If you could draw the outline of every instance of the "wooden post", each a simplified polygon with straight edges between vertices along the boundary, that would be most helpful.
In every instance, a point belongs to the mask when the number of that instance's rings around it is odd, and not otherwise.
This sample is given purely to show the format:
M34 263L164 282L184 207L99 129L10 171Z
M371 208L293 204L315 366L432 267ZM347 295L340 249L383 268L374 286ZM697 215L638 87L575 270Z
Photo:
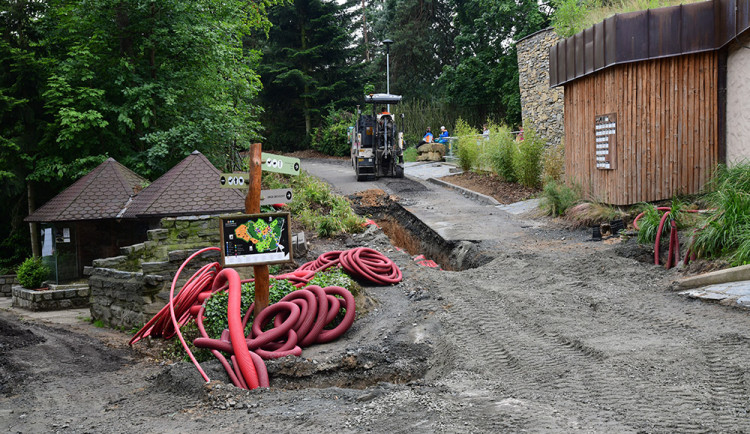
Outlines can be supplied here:
M255 143L250 145L249 184L249 189L245 201L245 212L248 214L255 214L260 212L261 180L261 164L262 166L261 151L262 147L260 143ZM254 266L255 302L254 313L256 317L269 303L269 271L267 265Z

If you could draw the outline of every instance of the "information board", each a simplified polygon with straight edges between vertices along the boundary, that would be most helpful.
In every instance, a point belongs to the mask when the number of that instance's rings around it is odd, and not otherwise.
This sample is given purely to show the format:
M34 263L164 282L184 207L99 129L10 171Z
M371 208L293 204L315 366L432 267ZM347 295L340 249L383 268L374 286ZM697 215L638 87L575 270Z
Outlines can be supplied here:
M222 245L221 254L222 266L259 265L284 263L293 261L290 225L290 213L263 213L226 216L220 218L220 226Z
M616 168L616 134L617 126L615 114L607 114L605 115L599 115L595 117L595 161L597 169L606 170L611 170Z

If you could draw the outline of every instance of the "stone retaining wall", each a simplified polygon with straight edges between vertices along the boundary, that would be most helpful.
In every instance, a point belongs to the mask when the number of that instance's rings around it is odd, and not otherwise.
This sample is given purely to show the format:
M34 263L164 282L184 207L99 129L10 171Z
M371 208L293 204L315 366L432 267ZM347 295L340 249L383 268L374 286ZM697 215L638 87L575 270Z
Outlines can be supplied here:
M58 310L74 308L81 308L89 306L90 294L89 286L85 285L51 285L50 289L41 291L23 288L21 285L13 285L12 290L12 306L18 307L34 311L41 311Z
M88 275L92 298L91 313L93 319L100 320L108 326L128 329L141 326L157 313L167 302L172 279L180 265L194 252L204 247L219 246L219 233L218 218L209 216L166 218L161 221L161 228L148 231L146 242L121 248L121 256L95 260L92 267L86 267L84 273ZM199 268L207 263L219 261L219 251L213 251L205 253L191 262L189 269L184 269L179 280L183 282Z
M555 44L561 39L551 27L526 37L517 43L517 53L522 113L522 118L524 125L529 125L543 138L550 144L560 144L564 134L564 96L563 87L550 88L549 73L549 47Z
M16 275L0 275L0 297L12 297L12 287L15 285L19 285Z

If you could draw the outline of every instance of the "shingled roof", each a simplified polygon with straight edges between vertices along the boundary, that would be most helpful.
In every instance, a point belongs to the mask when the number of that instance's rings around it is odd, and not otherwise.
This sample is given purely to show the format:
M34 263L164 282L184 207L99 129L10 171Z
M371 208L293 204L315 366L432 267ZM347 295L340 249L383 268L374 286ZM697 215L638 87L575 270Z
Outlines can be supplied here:
M24 219L28 222L47 222L88 220L116 218L129 201L148 181L113 159L109 158L104 162Z
M230 212L243 211L245 195L238 190L221 188L219 183L220 173L208 160L205 156L198 151L194 152L138 194L124 212L122 217L131 218L156 217L223 213Z

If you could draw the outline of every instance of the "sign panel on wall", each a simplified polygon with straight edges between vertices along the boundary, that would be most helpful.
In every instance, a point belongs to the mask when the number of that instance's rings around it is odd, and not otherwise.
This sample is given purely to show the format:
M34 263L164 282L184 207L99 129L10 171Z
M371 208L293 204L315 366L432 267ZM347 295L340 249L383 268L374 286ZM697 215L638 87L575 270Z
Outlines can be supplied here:
M616 133L617 129L616 114L606 114L595 116L595 161L597 169L606 170L611 170L616 168Z

